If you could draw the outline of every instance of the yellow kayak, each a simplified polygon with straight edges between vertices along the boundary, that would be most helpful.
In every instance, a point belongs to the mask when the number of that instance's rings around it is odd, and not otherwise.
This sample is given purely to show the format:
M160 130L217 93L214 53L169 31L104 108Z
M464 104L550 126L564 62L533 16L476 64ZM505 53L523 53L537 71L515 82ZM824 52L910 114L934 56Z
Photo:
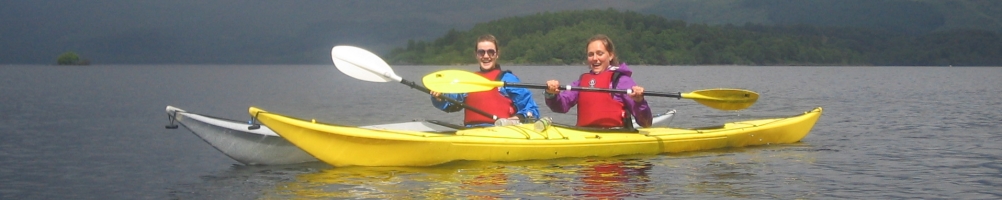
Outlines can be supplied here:
M796 116L734 122L715 127L690 129L663 127L642 128L632 132L620 132L560 126L549 126L539 127L529 124L476 128L458 130L439 127L430 127L424 122L402 123L398 126L372 127L354 127L321 123L314 120L303 120L268 112L255 107L249 107L249 113L262 123L292 143L318 159L334 166L430 166L458 160L493 161L512 161L550 159L572 157L605 157L635 154L657 154L734 147L790 143L798 142L808 134L822 113L820 107Z

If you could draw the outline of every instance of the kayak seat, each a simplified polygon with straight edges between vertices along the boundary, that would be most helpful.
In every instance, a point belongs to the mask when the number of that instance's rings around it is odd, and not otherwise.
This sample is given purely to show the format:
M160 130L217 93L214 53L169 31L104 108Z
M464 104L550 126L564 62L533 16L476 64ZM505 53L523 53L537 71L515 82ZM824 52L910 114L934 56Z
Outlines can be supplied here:
M585 131L591 132L610 133L639 133L639 131L635 129L615 128L607 128L587 127L583 127L564 124L558 123L553 123L552 126L553 126L570 129Z

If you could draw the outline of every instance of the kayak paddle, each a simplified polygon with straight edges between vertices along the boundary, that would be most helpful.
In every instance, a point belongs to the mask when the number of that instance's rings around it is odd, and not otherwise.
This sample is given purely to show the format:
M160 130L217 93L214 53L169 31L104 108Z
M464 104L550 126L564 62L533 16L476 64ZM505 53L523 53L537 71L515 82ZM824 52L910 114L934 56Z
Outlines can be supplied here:
M386 82L393 81L398 82L423 92L430 95L430 90L422 86L416 84L412 81L406 80L395 74L391 67L382 59L376 55L364 49L352 46L336 46L332 48L331 54L334 64L338 70L351 77L362 80L373 82ZM449 102L457 105L485 116L490 117L494 120L499 120L497 116L467 105L454 99L442 96L440 98Z
M441 70L443 71L434 72L423 77L422 81L425 86L434 91L448 93L466 93L490 90L496 87L517 87L541 89L547 89L546 85L533 84L511 83L490 80L471 72L456 70ZM709 107L721 110L741 110L749 107L757 101L759 95L752 91L737 89L718 88L714 89L699 90L688 93L679 93L681 92L668 93L645 91L643 96L655 96L692 99L699 103ZM568 85L560 88L560 90L594 91L616 93L632 93L632 90L608 89L577 87Z

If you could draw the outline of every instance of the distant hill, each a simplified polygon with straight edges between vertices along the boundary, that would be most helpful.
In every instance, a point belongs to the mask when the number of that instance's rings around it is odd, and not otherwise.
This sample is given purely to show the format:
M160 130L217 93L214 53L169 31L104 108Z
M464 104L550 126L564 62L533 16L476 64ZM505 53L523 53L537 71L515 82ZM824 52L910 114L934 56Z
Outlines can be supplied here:
M741 26L723 25L690 24L680 20L668 20L660 16L608 9L557 12L505 18L475 25L468 31L452 30L434 41L409 41L406 47L394 49L387 57L391 63L440 65L471 64L476 61L471 58L475 39L478 35L490 33L498 36L503 57L500 62L511 64L548 64L567 65L580 64L584 59L583 50L587 39L596 34L606 34L613 38L621 61L645 65L892 65L995 65L1002 65L1002 37L999 33L984 30L962 29L921 34L894 29L806 25L768 25L747 23Z
M674 1L663 1L635 10L641 13L655 14L670 19L682 20L690 23L727 24L741 25L748 23L771 25L790 25L805 24L819 26L856 27L885 30L910 34L925 34L935 31L944 31L958 29L975 29L1002 32L1002 1L980 0L708 0L676 0Z

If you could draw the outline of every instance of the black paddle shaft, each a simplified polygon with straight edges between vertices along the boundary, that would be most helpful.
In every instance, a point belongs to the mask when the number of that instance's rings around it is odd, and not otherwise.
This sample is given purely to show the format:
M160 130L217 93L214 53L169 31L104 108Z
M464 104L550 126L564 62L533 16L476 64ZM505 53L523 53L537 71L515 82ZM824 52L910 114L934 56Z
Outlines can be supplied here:
M484 116L489 117L495 120L499 119L497 116L489 113L485 111L469 106L464 103L454 99L444 96L439 96L439 98L445 100L450 103L458 105L464 108L475 112ZM417 83L405 79L401 79L401 83L418 90L423 92L426 94L430 94L431 91L427 88L423 86L415 84Z
M595 91L599 92L622 93L629 93L633 91L627 90L615 89L593 88L579 87L569 86L563 87L559 87L559 90L568 90L569 87L569 90L582 91ZM674 98L681 99L682 97L680 92L670 92L666 93L662 92L644 91L643 94L645 96L651 96L670 97ZM510 87L519 87L541 89L548 89L548 86L544 85L534 84L512 83L505 82L504 85Z

